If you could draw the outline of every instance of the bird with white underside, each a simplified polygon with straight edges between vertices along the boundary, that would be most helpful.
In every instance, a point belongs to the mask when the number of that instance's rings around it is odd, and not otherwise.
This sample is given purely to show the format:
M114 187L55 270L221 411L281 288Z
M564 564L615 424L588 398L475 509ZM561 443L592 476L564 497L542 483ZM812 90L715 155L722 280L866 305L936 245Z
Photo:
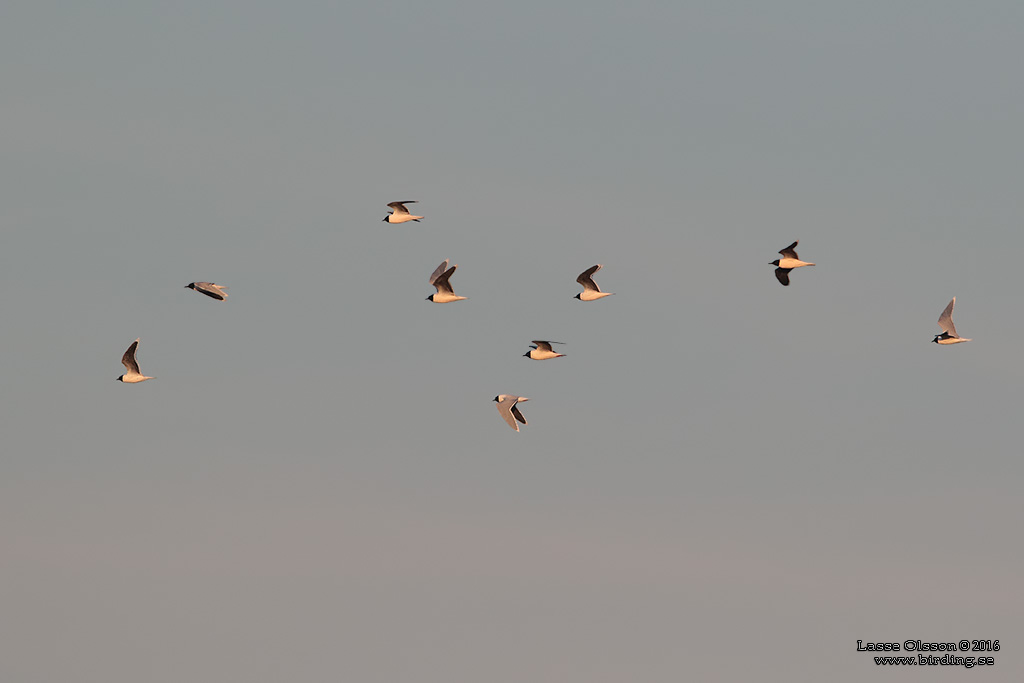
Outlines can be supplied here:
M531 341L535 346L523 356L535 360L543 360L556 358L565 356L565 354L558 353L553 350L551 344L563 344L563 342L536 340Z
M584 301L594 301L611 295L614 293L603 292L592 278L594 274L603 268L603 264L598 264L586 270L577 277L576 281L584 288L583 292L576 294L574 298Z
M958 337L952 318L953 309L957 297L953 297L938 319L938 325L942 328L943 332L941 335L937 334L932 342L942 345L948 345L971 341L971 339Z
M155 378L142 375L136 359L136 353L140 339L136 339L129 347L124 354L122 358L122 363L126 369L125 373L117 378L117 380L126 383L138 383Z
M436 288L437 292L426 298L426 300L436 303L446 303L468 299L466 297L455 295L449 280L457 268L457 264L448 268L449 259L445 259L433 272L427 281Z
M497 402L497 409L503 420L518 433L519 429L517 422L527 425L527 421L517 407L518 403L525 402L529 400L528 398L511 395L502 394L495 397L493 401Z
M816 263L804 262L800 260L795 249L799 242L798 240L778 252L783 256L769 264L777 266L775 274L779 282L784 286L789 286L789 272L794 269L806 266L812 266Z
M383 218L383 222L388 222L392 224L398 224L411 221L419 222L425 216L413 215L410 213L405 205L418 202L410 200L409 201L393 202L386 205L393 211Z

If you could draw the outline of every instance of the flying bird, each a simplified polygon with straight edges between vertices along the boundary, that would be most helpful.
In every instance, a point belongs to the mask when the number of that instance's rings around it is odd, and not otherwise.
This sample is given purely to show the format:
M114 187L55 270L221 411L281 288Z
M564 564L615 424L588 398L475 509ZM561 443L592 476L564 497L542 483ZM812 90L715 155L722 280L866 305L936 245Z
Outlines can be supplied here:
M518 432L519 428L516 422L517 421L527 426L527 421L523 416L517 406L518 403L528 401L528 398L502 394L495 397L493 400L498 403L497 408L498 412L508 425Z
M428 281L436 288L437 293L431 295L425 299L437 303L444 303L467 299L468 297L456 296L450 284L449 280L457 268L457 264L447 269L448 259L446 259L431 275Z
M228 287L209 282L194 282L184 286L219 301L223 301L229 296L223 290L228 289Z
M563 342L559 342L536 340L531 343L537 345L523 356L536 360L540 360L551 359L559 357L564 357L564 354L554 352L551 345L554 344L563 344Z
M418 202L409 200L411 201L392 202L386 205L393 210L382 221L397 224L412 221L419 222L424 216L411 215L405 205Z
M576 280L579 284L583 286L584 291L574 296L574 298L584 301L592 301L614 294L612 293L602 292L599 287L594 281L592 276L604 266L601 263L588 269L579 275Z
M117 378L117 380L126 383L136 383L155 378L153 377L145 376L141 374L136 358L136 353L140 339L137 339L131 344L122 357L122 363L126 369L126 373Z
M799 239L787 247L779 251L783 258L775 260L770 264L777 266L775 274L779 282L785 286L789 286L789 272L794 269L805 266L814 266L814 263L804 262L799 259L795 248L799 242Z
M960 338L957 333L952 318L952 314L956 299L954 297L949 303L940 316L938 320L938 325L944 330L941 335L936 335L932 342L943 345L947 345L971 341L971 339L964 338Z

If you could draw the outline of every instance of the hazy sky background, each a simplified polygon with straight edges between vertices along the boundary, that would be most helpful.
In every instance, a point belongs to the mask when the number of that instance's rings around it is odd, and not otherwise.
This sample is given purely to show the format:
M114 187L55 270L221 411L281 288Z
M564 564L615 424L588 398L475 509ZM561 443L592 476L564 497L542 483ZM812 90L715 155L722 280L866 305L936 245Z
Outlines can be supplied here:
M1020 2L411 2L5 2L0 9L0 74L3 84L0 267L4 314L0 520L0 679L14 683L381 682L863 681L883 675L855 641L1001 639L995 671L967 673L955 666L885 672L905 681L1020 680L1024 676L1021 339L1024 7ZM427 276L446 257L461 266L451 282L467 302L433 306ZM818 263L779 287L768 262L798 237L800 257ZM528 426L516 435L500 419L491 400L498 392L525 395ZM575 301L577 273L600 262L599 285L617 295L593 304ZM972 344L933 346L939 312L956 295L956 327ZM137 336L145 385L120 385L120 355ZM522 358L532 338L564 340L566 358L539 364ZM388 201L417 198L422 224L382 224ZM230 286L225 304L182 288L196 279Z

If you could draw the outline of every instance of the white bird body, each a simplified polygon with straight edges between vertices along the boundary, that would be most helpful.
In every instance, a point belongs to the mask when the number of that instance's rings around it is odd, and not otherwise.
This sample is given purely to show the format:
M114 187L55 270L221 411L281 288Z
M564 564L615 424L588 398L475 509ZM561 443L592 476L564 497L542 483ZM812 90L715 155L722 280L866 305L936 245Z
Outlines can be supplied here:
M948 345L971 341L969 338L959 338L952 320L952 314L956 299L954 296L938 319L939 326L943 329L943 333L934 337L933 342L942 345Z
M131 344L122 357L122 362L126 369L126 373L116 379L124 383L139 383L150 379L154 379L154 377L145 376L141 374L136 358L136 352L140 340L138 339Z
M583 301L592 301L600 299L609 296L613 295L613 293L603 292L594 292L589 290L586 290L575 297Z
M519 429L517 421L526 426L527 421L517 407L517 403L529 401L529 398L503 394L495 397L493 400L498 403L497 408L498 412L508 425L518 432Z
M593 279L593 275L603 267L603 264L598 264L588 269L579 275L576 280L585 290L574 297L582 301L594 301L611 295L614 293L602 292L599 287Z
M398 224L411 221L418 221L425 216L414 215L410 214L405 204L417 203L414 200L399 202L392 202L386 205L392 209L392 213L388 214L382 221L394 224Z
M951 338L945 335L945 333L942 335L937 335L937 337L934 341L938 344L943 345L947 345L959 343L973 341L969 338Z
M551 344L560 344L563 342L553 342L538 340L531 342L537 346L533 348L527 353L524 356L534 360L543 360L564 357L565 354L558 353L553 351Z
M435 303L448 303L467 299L467 297L459 296L452 293L444 292L437 292L428 299Z
M814 263L806 262L793 258L783 258L779 260L778 267L786 269L792 269L807 266L812 266L817 265Z

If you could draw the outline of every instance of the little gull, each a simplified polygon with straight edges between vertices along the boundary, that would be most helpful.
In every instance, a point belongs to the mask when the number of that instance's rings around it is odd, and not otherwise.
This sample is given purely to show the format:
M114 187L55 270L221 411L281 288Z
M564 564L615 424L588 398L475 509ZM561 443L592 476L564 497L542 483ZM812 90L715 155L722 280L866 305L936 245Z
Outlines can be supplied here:
M410 200L409 201L393 202L386 205L394 211L386 216L382 221L394 224L398 224L411 221L419 222L424 216L411 215L405 205L418 202Z
M126 373L117 378L117 380L126 383L136 383L155 378L153 377L145 376L141 374L136 358L136 353L140 339L136 339L130 346L124 354L122 358L122 362L126 369Z
M523 356L536 360L540 360L551 359L559 357L564 357L565 354L557 353L553 351L551 344L561 344L564 342L558 342L537 340L533 340L532 343L537 345Z
M614 294L612 293L602 292L599 287L594 281L592 276L604 266L601 263L588 269L579 275L576 281L583 286L584 291L574 296L574 298L584 301L592 301Z
M805 266L814 266L814 263L804 262L799 259L795 248L799 242L799 239L787 247L779 251L783 258L775 260L770 264L777 266L775 274L779 282L785 286L789 286L789 272L793 269Z
M437 303L444 303L467 299L468 297L456 296L449 282L450 278L457 268L458 264L444 270L448 263L448 258L430 275L429 282L437 288L437 293L431 295L425 299Z
M498 402L497 409L499 413L508 425L518 432L519 428L516 420L526 426L527 422L516 405L520 402L524 402L529 400L528 398L502 394L495 397L493 400Z
M943 333L934 337L933 342L942 345L947 345L971 341L971 339L964 338L960 338L957 333L952 318L952 314L956 298L954 297L949 303L940 316L938 320L938 325L943 329Z

